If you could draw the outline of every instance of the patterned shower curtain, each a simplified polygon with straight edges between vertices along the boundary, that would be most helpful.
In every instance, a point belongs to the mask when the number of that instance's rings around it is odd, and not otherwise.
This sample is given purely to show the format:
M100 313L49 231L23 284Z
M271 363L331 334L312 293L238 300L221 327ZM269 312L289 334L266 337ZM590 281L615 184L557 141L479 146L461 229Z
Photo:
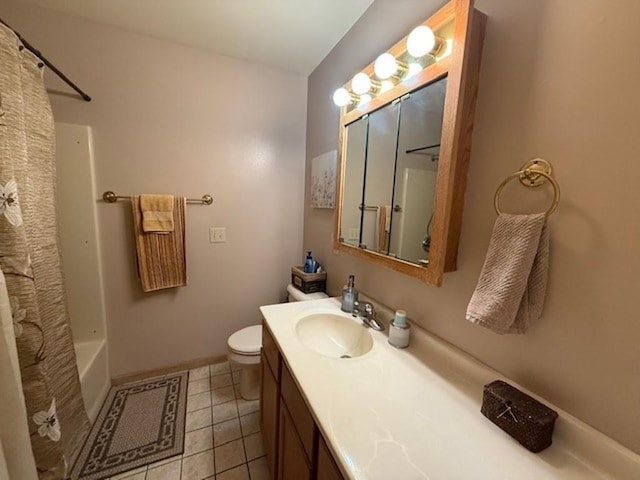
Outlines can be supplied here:
M55 172L54 149L55 136L51 109L42 78L42 69L37 59L21 46L13 32L0 24L0 267L5 276L10 301L32 447L40 479L65 479L89 430L89 424L82 398L65 297L58 244L55 205Z

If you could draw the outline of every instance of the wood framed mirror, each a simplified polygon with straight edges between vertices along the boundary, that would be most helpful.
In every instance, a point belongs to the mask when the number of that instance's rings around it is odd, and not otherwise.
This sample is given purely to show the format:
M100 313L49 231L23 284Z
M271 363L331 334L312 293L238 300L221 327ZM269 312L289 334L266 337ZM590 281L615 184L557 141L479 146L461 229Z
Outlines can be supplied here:
M377 59L336 92L333 100L341 106L340 123L339 171L334 238L335 249L390 267L434 285L441 285L444 272L455 271L462 216L486 16L473 8L473 0L452 0Z

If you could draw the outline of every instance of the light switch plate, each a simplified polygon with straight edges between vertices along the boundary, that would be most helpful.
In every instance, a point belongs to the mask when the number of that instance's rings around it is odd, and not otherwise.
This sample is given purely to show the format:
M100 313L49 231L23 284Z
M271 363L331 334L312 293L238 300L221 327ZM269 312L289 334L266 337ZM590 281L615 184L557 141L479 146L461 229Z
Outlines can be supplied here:
M226 227L211 227L209 231L210 237L210 243L226 243L227 239L226 238Z

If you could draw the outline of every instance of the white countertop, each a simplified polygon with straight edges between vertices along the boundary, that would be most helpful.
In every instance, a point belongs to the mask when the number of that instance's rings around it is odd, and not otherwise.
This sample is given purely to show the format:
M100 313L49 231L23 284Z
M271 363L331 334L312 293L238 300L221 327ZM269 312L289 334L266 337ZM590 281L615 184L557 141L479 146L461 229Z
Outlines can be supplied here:
M296 322L305 314L320 312L340 313L355 322L360 321L340 311L338 299L329 299L263 306L260 310L303 394L319 427L333 452L345 476L352 479L412 480L417 479L444 480L526 480L560 479L565 480L610 479L640 479L640 457L546 402L560 414L552 446L538 454L531 453L480 414L483 383L502 377L495 372L421 329L412 326L412 343L407 350L397 350L387 343L387 333L370 330L374 341L373 349L359 358L336 359L323 356L304 346L295 333Z

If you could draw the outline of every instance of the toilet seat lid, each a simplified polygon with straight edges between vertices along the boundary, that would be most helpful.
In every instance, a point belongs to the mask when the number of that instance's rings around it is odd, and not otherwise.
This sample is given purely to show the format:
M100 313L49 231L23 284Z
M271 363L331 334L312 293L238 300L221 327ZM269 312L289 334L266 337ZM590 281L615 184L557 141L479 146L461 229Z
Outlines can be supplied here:
M240 354L250 355L251 354L259 354L262 343L262 325L256 325L241 329L230 336L228 340L228 345L231 350Z

